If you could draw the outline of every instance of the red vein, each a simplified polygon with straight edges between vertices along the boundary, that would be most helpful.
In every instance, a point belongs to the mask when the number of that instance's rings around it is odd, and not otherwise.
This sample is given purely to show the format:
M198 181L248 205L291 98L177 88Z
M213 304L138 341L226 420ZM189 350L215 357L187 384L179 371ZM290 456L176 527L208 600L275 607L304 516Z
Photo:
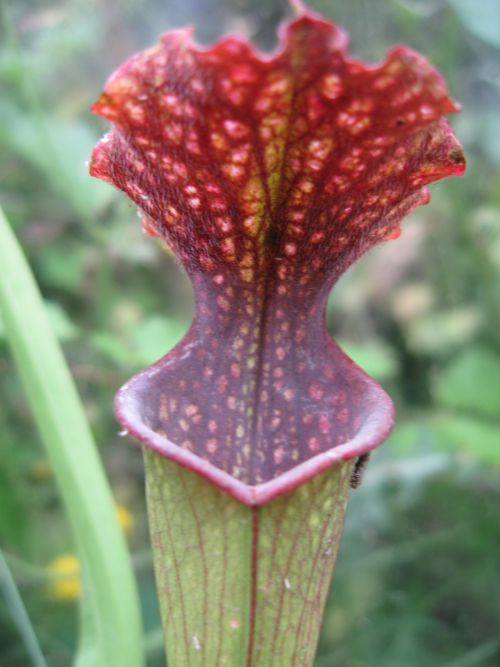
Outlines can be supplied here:
M217 665L220 663L222 650L224 630L223 628L224 608L224 602L226 594L228 555L228 546L227 523L224 519L222 522L223 540L223 554L222 559L224 566L224 573L221 584L219 600L219 614L220 621L219 625L218 640L216 660L215 664ZM217 506L216 511L222 513L221 509Z
M258 561L259 516L259 509L256 507L252 507L251 546L250 592L250 604L248 626L249 624L247 651L246 667L252 667L254 644L256 618L257 598Z
M308 497L305 501L302 513L297 519L293 536L293 540L287 539L287 541L290 546L286 560L286 564L283 568L283 573L286 577L290 571L300 543L301 537L305 532L304 527L311 515L311 512L315 506L312 498ZM284 585L281 585L280 591L275 619L275 628L272 637L270 651L270 655L274 657L277 652L277 643L279 635L283 635L282 639L286 640L286 633L283 628L280 633L280 626L284 615L285 594L286 590ZM287 504L286 510L290 510L290 505ZM285 520L290 518L285 516ZM316 497L316 490L314 494Z
M173 571L179 593L179 603L182 620L182 630L184 637L184 641L186 648L186 654L188 657L188 664L192 665L189 653L189 646L186 611L184 601L183 589L181 581L179 562L176 555L175 545L176 543L172 534L170 521L166 520L160 522L165 525L166 534L170 542L173 564ZM164 507L161 484L158 479L161 473L153 472L150 467L150 471L153 481L154 487L154 492L159 492L160 496L159 503L156 497L151 505L154 513L155 508L160 508L164 517L163 509ZM173 647L174 649L177 643L174 640ZM157 471L161 466L161 462L157 467ZM153 533L152 540L154 540Z
M335 546L335 552L331 554L334 560L333 567L335 566L338 550L338 543L343 526L343 514L339 517L339 502L341 502L341 491L343 491L344 477L342 474L338 480L332 508L330 514L326 516L322 524L321 533L316 551L311 565L308 580L304 592L304 604L301 613L295 637L294 651L292 657L298 653L301 640L305 645L304 638L304 633L300 632L305 628L307 621L307 617L312 618L311 607L309 604L309 596L316 574L318 566L318 562L322 562L322 570L318 580L324 579L324 572L327 571L331 561L327 557L320 561L320 557L325 553L324 541L331 529L333 524L333 530L331 539ZM321 618L323 609L316 609L316 614ZM323 590L323 586L320 582L318 589L321 595ZM314 624L310 622L306 625L310 627ZM329 483L325 476L325 484ZM325 603L328 590L324 597ZM348 470L350 475L350 469L346 466Z
M200 520L196 510L192 499L192 495L186 484L185 475L181 470L179 477L189 504L194 521L201 559L204 585L203 588L203 622L202 645L204 658L206 654L207 638L207 626L209 614L208 611L208 590L209 586L208 569L203 535Z

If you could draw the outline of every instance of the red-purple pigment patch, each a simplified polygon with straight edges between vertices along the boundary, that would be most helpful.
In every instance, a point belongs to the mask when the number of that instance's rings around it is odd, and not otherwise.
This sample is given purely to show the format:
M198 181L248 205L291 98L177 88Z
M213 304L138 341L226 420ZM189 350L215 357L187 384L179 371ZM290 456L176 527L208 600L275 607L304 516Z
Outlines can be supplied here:
M391 401L382 389L341 352L325 328L325 303L333 283L363 253L378 242L398 236L400 219L428 199L426 184L450 175L462 175L466 167L460 146L442 114L459 110L449 97L441 76L422 56L403 46L392 49L382 63L368 66L345 57L346 35L337 27L307 12L283 28L280 50L268 58L237 37L227 37L205 51L195 45L186 30L164 34L159 45L132 57L112 76L92 111L112 121L113 129L94 148L90 174L110 182L128 194L142 211L144 230L165 240L183 263L194 285L197 313L190 330L182 342L155 365L133 378L117 395L116 408L119 421L144 444L198 472L246 504L258 505L294 488L337 461L359 456L380 444L390 431L394 414Z

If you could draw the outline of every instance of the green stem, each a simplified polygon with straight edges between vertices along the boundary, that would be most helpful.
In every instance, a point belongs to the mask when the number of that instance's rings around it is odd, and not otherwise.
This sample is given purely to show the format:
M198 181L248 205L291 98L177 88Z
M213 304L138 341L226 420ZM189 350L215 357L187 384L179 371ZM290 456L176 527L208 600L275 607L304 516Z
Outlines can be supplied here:
M28 654L34 667L48 667L41 650L35 633L23 602L9 568L1 550L0 551L0 587L3 591L7 606Z
M3 553L4 558L9 568L14 574L21 586L25 584L30 585L42 584L57 579L61 577L61 575L45 567L28 562L4 550ZM152 555L150 549L145 549L132 554L132 561L134 572L141 572L152 568Z
M24 256L0 207L0 306L8 340L50 460L74 536L82 566L83 579L81 641L77 662L79 667L140 667L143 663L139 608L135 583L125 541L118 524L112 496L78 395L60 348L48 322L42 299Z

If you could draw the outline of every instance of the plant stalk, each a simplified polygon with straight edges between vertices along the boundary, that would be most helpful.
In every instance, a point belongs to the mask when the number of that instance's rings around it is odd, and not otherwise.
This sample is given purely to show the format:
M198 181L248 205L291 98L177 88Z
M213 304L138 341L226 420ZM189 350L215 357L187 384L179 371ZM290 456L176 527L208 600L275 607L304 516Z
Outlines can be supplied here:
M0 307L8 341L50 461L71 527L82 566L83 590L81 605L80 649L76 659L77 667L141 667L143 663L139 606L135 582L125 540L117 521L113 498L79 397L58 343L48 321L40 293L24 256L0 208Z
M326 599L340 541L352 467L351 461L339 464L301 486L293 492L260 507L249 507L240 503L197 475L147 449L145 455L148 508L157 583L169 667L310 667L313 663Z

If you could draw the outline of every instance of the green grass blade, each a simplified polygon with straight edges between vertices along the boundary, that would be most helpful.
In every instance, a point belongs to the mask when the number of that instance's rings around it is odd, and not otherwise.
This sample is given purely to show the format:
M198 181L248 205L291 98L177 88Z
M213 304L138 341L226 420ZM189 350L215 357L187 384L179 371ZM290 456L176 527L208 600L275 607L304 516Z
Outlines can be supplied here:
M1 550L0 551L0 588L2 589L7 606L11 614L14 623L20 635L26 651L29 656L34 667L48 667L41 650L35 633L27 612L13 577Z
M25 259L3 213L0 208L0 307L8 340L50 460L69 521L71 525L82 566L83 582L81 644L77 667L139 667L143 664L139 606L129 555L116 518L113 499L78 395L60 348L50 327L39 291Z

